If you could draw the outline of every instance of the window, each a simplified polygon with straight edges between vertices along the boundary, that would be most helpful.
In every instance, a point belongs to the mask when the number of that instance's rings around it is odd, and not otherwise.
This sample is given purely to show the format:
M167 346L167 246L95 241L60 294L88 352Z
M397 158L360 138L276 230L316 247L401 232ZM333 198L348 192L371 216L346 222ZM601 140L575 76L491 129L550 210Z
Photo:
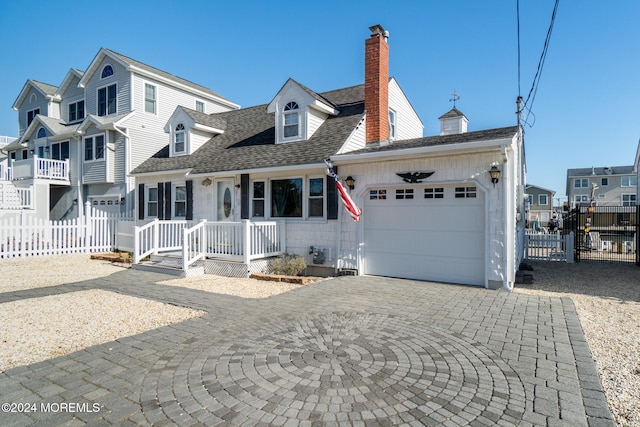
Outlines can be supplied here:
M625 176L621 177L621 186L623 187L627 187L636 186L637 184L637 176Z
M186 217L186 186L175 186L175 191L174 215L176 217Z
M382 189L372 189L374 190L370 190L369 200L386 200L386 190Z
M574 179L574 188L588 188L589 186L589 180L585 178L581 179Z
M45 158L45 147L43 146L39 146L38 149L38 157L41 158Z
M265 201L265 181L258 181L253 183L253 196L252 200L253 210L253 217L264 217L265 215L264 211Z
M51 158L57 160L64 160L69 159L69 141L64 141L66 142L51 144Z
M98 116L104 116L116 113L116 83L108 86L98 89Z
M542 206L548 204L548 195L546 194L539 194L538 197L538 205Z
M533 204L533 195L530 194L526 197L528 197L528 204L531 205Z
M589 203L589 196L587 195L575 195L574 197L574 201L576 205L579 205L581 203Z
M427 199L443 199L444 197L444 188L427 188L425 189L424 190L424 198Z
M91 161L104 159L105 151L105 135L96 135L84 139L85 161Z
M622 205L625 206L636 206L637 203L636 194L623 194L622 197Z
M101 78L105 78L113 75L114 74L113 69L111 65L106 65L103 69L101 74Z
M413 199L414 197L414 190L412 189L397 189L395 198L398 199Z
M147 199L147 217L158 217L158 188L148 188Z
M477 190L475 186L471 186L473 187L456 187L455 190L455 198L476 198L477 196Z
M298 104L295 102L289 102L284 109L284 138L296 137L299 135Z
M145 112L153 114L157 113L156 112L156 86L150 85L152 84L145 83L145 97L144 101L145 105Z
M271 181L271 217L302 217L302 178L294 178L292 179L275 180Z
M324 217L324 178L309 178L309 194L308 207L309 211L308 216L311 217Z
M608 178L602 178L601 181L601 186L608 186Z
M68 113L69 111L68 118L69 122L79 121L83 119L85 115L84 108L84 100L73 103L70 103L68 107Z
M185 129L184 125L180 123L176 126L174 134L174 138L173 151L175 153L185 153Z
M396 113L395 111L390 109L389 112L389 139L391 139L392 140L396 138Z
M29 126L35 117L36 115L40 114L40 109L38 108L27 112L27 126Z
M203 113L205 112L205 106L204 102L196 100L195 103L196 111Z
M40 127L37 134L37 138L42 138L46 137L46 133L45 129L41 127L41 129Z

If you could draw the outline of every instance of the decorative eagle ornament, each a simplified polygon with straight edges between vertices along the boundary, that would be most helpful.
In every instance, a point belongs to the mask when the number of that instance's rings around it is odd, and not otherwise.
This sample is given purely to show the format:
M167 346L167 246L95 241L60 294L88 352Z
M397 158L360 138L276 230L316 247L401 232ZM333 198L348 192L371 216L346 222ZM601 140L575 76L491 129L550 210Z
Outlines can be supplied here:
M402 178L404 182L411 183L421 183L423 179L425 179L433 175L434 171L427 172L415 172L395 173Z

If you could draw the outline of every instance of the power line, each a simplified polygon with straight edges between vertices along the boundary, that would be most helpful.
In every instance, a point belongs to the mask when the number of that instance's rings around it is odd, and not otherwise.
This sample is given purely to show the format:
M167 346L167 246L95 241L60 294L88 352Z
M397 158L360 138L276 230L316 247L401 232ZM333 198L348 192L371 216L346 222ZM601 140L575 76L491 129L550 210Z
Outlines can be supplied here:
M527 116L524 120L526 124L529 114L532 114L533 103L534 103L543 69L550 42L552 32L556 16L559 3L559 0L556 0L553 10L550 23L545 40L543 48L532 84L527 97L524 103L524 107L527 111ZM517 18L518 22L517 26L518 30L518 92L520 96L520 49L519 0L517 2Z

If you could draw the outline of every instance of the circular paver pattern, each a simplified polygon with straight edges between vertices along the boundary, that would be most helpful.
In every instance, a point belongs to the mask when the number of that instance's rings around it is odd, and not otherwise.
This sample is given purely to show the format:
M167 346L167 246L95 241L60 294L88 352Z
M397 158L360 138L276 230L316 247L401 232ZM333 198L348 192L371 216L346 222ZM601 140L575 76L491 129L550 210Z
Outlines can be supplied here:
M352 312L340 312L273 320L254 333L239 337L230 343L208 343L205 337L185 348L175 350L159 361L145 380L145 387L157 387L157 402L143 402L143 411L151 423L163 416L180 425L198 422L209 425L220 423L235 425L269 424L274 425L322 424L340 422L348 424L375 421L382 425L396 425L413 422L437 426L448 420L453 425L466 425L474 421L478 424L494 425L500 420L515 424L525 411L524 388L517 375L505 362L481 345L466 338L397 316Z

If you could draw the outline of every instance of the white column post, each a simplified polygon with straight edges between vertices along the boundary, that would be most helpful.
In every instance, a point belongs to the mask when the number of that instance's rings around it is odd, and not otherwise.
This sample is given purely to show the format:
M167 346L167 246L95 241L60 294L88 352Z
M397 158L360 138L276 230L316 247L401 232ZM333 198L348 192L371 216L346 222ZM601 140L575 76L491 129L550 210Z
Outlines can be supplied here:
M244 264L248 267L250 260L251 250L250 221L246 219L242 220L243 226L243 260Z
M85 205L84 231L84 239L85 253L88 253L90 248L91 226L92 225L91 204L88 200ZM80 217L76 220L80 221Z

